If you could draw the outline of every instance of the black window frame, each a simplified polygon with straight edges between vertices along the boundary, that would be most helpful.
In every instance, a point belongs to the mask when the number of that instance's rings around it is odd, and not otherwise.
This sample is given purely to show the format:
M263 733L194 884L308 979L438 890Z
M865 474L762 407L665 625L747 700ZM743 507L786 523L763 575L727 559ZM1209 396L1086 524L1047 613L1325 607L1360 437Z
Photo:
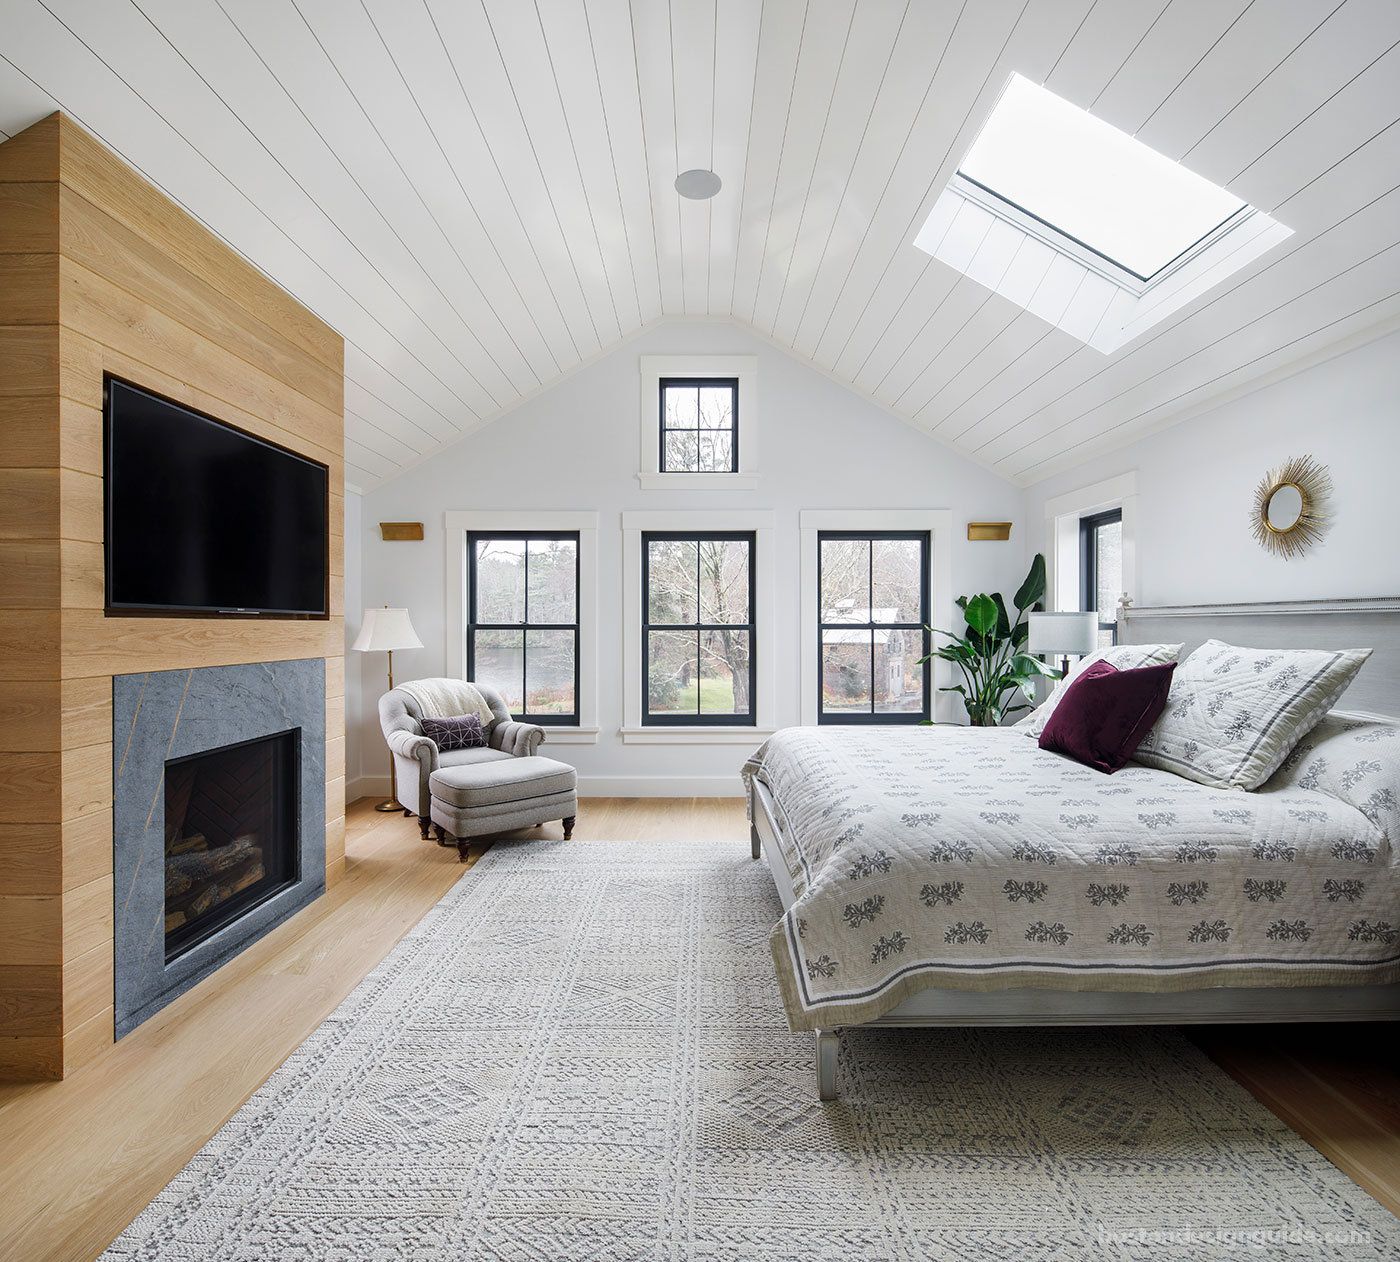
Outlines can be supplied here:
M928 657L932 649L932 635L930 629L930 537L928 531L874 530L818 530L817 535L817 645L817 724L858 725L922 724L932 719L932 664ZM864 623L822 621L822 543L828 540L846 541L916 540L920 545L920 583L921 621L893 623L871 621ZM920 637L923 678L923 704L920 712L879 712L875 710L875 640L871 635L871 710L867 713L846 711L827 714L824 708L822 688L823 672L823 633L828 630L874 630L878 629L917 630ZM868 585L867 611L873 611L873 563Z
M1099 614L1098 630L1112 632L1112 644L1118 643L1118 624L1116 618L1110 621L1103 620L1102 611L1097 609L1098 570L1098 532L1102 527L1122 522L1122 507L1083 516L1079 519L1080 561L1079 571L1080 581L1080 611L1096 610Z
M757 531L691 531L647 531L641 533L641 723L645 726L692 726L757 727L757 631L756 608L757 586ZM731 713L705 714L699 710L699 681L697 677L697 712L653 714L649 711L650 689L649 683L650 635L653 631L694 631L697 639L697 670L699 636L706 630L748 631L750 645L748 679L749 711L747 715ZM704 542L714 540L742 541L748 544L748 623L651 623L650 618L650 545L652 541Z
M707 475L739 472L739 377L690 377L659 377L658 396L658 471L663 474L696 474ZM667 467L666 437L669 432L696 434L698 452L698 435L703 432L724 432L706 430L699 425L698 391L703 388L727 387L731 393L731 464L729 469L671 469ZM666 423L666 391L673 388L693 388L697 390L697 426L693 429L689 427L668 427Z
M581 537L579 531L540 530L483 530L467 532L468 600L466 614L466 658L468 679L475 679L476 658L475 636L477 631L518 631L522 633L522 710L511 717L543 726L579 726L580 666L580 625L579 621L581 562ZM481 622L477 620L478 574L477 542L495 539L532 541L537 540L573 542L575 550L575 607L573 623L529 623L529 551L527 546L524 579L525 621L517 623ZM529 631L563 631L572 630L574 638L574 708L571 714L531 712L528 708L527 678L528 636Z

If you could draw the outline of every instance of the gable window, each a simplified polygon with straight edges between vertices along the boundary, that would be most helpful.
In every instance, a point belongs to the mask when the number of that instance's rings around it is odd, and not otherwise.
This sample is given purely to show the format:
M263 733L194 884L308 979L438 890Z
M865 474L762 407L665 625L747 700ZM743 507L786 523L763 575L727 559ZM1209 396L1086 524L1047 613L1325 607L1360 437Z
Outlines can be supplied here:
M467 533L468 611L466 645L467 678L497 688L513 716L544 725L578 723L579 671L579 574L580 540L579 532L485 531Z
M929 653L929 533L910 531L818 531L818 718L819 723L918 723L930 717L931 663L919 661Z
M1103 648L1116 644L1117 624L1117 605L1123 586L1122 546L1123 542L1123 515L1121 507L1081 517L1079 522L1080 552L1079 574L1080 584L1079 608L1083 611L1097 610L1099 618L1098 647Z
M659 385L660 439L659 462L662 473L733 473L738 471L739 442L738 437L739 382L737 378L660 378Z
M752 531L707 533L643 532L641 536L642 684L642 724L647 725L755 725L755 668L754 635L756 536Z

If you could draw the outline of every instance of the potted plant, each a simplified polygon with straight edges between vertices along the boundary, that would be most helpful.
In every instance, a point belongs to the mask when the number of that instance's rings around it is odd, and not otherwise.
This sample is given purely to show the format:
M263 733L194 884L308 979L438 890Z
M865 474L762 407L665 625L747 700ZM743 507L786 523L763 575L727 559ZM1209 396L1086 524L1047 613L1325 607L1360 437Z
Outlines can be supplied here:
M963 635L931 628L932 634L946 636L952 643L934 649L923 661L935 657L955 664L961 672L964 682L939 689L961 693L972 726L997 726L1010 714L1029 708L1029 704L1009 704L1018 694L1033 704L1035 679L1041 677L1060 679L1061 672L1022 651L1030 632L1026 614L1040 609L1046 586L1046 569L1043 554L1036 554L1025 580L1013 597L1017 618L1012 622L1001 593L962 596L956 602L965 617L966 631Z

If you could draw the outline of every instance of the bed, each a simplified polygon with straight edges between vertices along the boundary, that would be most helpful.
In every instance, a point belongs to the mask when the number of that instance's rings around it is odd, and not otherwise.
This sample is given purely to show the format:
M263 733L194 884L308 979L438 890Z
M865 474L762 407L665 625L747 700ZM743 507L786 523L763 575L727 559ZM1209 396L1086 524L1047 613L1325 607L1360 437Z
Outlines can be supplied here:
M1184 642L1181 658L1210 637L1259 648L1373 646L1376 651L1344 695L1344 707L1325 718L1259 790L1250 792L1208 787L1168 771L1132 764L1110 777L1048 752L1016 728L788 728L767 741L744 768L755 856L765 855L786 912L770 940L789 1024L815 1035L819 1096L834 1099L840 1029L852 1026L934 1026L1395 1019L1400 1016L1400 872L1391 838L1400 844L1400 719L1400 623L1400 600L1124 610L1120 638L1141 645L1156 639Z

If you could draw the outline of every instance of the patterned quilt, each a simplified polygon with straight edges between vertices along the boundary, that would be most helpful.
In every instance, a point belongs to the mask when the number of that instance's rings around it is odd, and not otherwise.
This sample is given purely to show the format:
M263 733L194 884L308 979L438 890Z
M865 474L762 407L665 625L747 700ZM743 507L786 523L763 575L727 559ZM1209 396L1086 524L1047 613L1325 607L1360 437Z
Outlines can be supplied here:
M794 1031L869 1021L925 988L1174 991L1206 987L1390 982L1400 980L1400 888L1392 839L1400 839L1400 729L1389 723L1329 718L1256 793L1212 788L1133 763L1110 777L1044 750L1017 728L792 728L764 742L743 769L753 817L753 781L771 791L782 850L797 898L769 938L790 1024Z

